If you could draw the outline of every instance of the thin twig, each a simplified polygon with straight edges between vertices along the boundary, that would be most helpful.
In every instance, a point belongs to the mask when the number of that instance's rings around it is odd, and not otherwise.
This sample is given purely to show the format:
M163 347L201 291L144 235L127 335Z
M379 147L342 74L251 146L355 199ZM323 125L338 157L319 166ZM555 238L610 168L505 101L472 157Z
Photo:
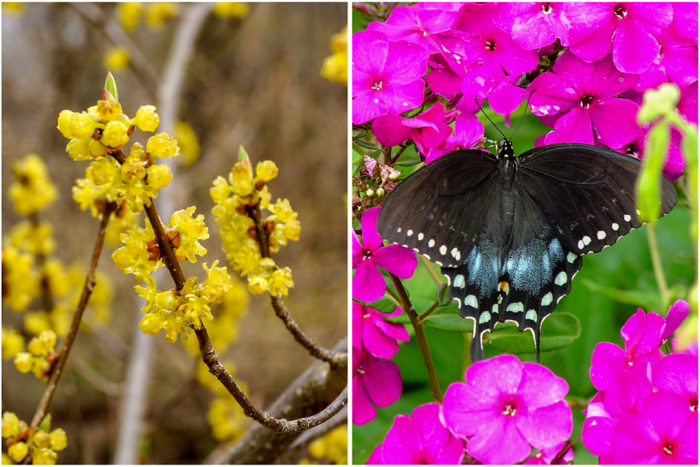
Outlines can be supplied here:
M58 353L56 364L52 371L46 388L41 398L31 423L31 428L36 429L44 418L47 412L53 396L56 390L70 351L77 335L82 317L95 285L95 273L104 242L106 228L112 213L115 207L112 203L107 204L103 213L96 241L94 246L89 268L81 294L79 302L74 313L69 331Z
M286 327L294 337L296 341L309 351L312 356L327 362L334 367L347 367L347 352L332 352L318 345L309 337L305 334L291 316L282 297L278 295L276 296L271 296L271 304L277 316L282 320ZM246 206L246 212L253 222L255 229L256 240L259 245L262 258L270 258L269 237L267 231L264 227L259 203L253 206Z
M392 274L389 274L399 294L403 308L408 316L415 331L415 333L424 362L428 376L433 397L437 402L442 402L442 394L435 367L432 358L423 326L419 321L419 317L410 301L408 295L399 278Z

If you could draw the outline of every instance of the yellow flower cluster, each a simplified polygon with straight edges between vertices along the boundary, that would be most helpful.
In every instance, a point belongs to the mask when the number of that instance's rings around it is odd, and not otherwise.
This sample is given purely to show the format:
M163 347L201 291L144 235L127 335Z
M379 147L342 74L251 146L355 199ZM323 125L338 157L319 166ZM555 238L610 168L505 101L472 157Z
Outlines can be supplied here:
M39 277L34 264L34 257L30 254L13 247L3 245L2 252L2 269L3 291L2 301L15 311L25 311L33 299L39 295Z
M43 379L47 377L57 357L54 348L56 341L56 333L50 331L44 331L38 336L31 339L27 347L30 352L19 352L15 354L14 364L18 371L22 373L27 373L31 371L38 379Z
M335 82L347 85L348 51L348 32L346 26L342 31L333 35L331 39L331 47L332 55L326 58L323 63L321 71L321 76Z
M216 440L231 443L236 441L244 434L246 429L249 424L249 420L245 415L240 405L227 394L226 396L218 396L210 404L207 414L207 419L212 429L212 434ZM208 379L212 379L210 375Z
M48 175L47 169L40 156L33 154L28 154L24 158L13 164L12 168L15 180L10 186L9 191L9 195L15 210L18 214L29 215L38 212L53 202L57 196L57 192L55 187Z
M313 441L309 446L309 453L315 458L331 464L342 465L347 464L347 448L348 434L346 425L342 425L334 429L325 435Z
M8 359L13 357L24 349L25 340L21 333L14 329L2 327L2 359Z
M142 14L144 15L146 24L150 29L157 30L161 28L164 23L176 17L178 13L178 4L168 2L152 3L129 2L118 3L116 10L117 20L125 31L132 32L137 28L140 22Z
M248 15L250 9L248 3L242 2L215 2L213 13L218 17L223 18L242 18Z
M144 205L150 205L150 199L156 197L159 190L170 183L172 176L168 165L155 163L156 159L178 156L179 150L176 140L165 133L155 134L148 139L145 150L141 144L134 143L122 164L106 156L121 152L136 128L146 132L154 132L160 121L154 105L144 105L139 108L134 118L130 118L122 112L121 104L109 96L83 112L61 111L58 118L58 128L69 141L66 150L74 160L92 160L86 171L86 178L78 179L73 189L73 197L83 210L90 209L93 216L101 215L107 202L113 202L119 206L125 202L132 212L139 212Z
M19 419L15 413L5 411L2 416L2 437L7 439L8 448L7 453L8 457L17 463L23 462L28 455L34 465L54 465L57 460L57 451L63 450L67 445L67 436L64 430L59 428L50 431L50 416L47 416L48 423L42 423L38 430L33 432L29 430L27 423Z
M262 256L255 225L251 214L258 208L267 210L270 214L260 220L270 252L278 252L280 245L286 245L288 240L298 241L300 233L300 224L295 213L287 199L279 199L273 204L266 184L277 176L278 168L271 160L257 163L254 176L250 162L246 157L235 164L227 180L220 176L215 179L210 194L215 204L212 210L216 223L220 230L223 248L233 269L243 276L248 276L248 290L253 294L261 294L267 292L274 296L278 295L287 296L289 288L294 286L289 267L278 267L272 258Z

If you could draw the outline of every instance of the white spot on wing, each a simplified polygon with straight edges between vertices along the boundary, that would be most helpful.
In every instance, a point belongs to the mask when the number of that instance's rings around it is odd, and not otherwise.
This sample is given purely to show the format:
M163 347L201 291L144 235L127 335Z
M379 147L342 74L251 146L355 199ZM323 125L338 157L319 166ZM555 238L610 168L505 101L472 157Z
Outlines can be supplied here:
M478 308L478 301L476 296L474 295L469 295L465 297L465 305L475 308ZM456 284L456 280L455 278L455 282Z
M444 256L447 252L447 246L445 245L441 245L439 249L440 254Z
M552 303L553 299L553 296L551 292L548 292L548 293L544 295L541 301L541 305L544 306L548 306Z

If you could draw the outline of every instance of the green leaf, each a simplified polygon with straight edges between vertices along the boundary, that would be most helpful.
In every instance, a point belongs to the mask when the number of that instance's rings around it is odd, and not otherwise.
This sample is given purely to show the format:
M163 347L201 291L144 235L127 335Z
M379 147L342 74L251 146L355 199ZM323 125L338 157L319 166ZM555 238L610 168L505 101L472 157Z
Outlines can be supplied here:
M42 420L38 427L40 430L48 433L51 429L51 423L52 419L51 414L47 414Z
M118 91L115 78L109 71L105 82L104 89L110 93L116 102L119 102L119 98Z
M396 310L397 306L396 302L389 298L385 297L375 301L367 304L367 306L376 309L376 310L386 314L392 313Z
M442 314L435 315L433 312L425 321L425 326L444 331L465 333L466 332L472 333L473 320L462 318L458 313Z
M549 316L542 325L542 331L540 339L540 352L543 353L570 346L580 335L581 331L580 321L572 314L558 312ZM530 332L519 332L515 323L506 323L502 325L500 323L493 333L484 335L489 339L484 344L506 352L516 354L535 353L534 341Z
M638 306L642 304L656 304L653 309L661 309L662 305L660 302L661 297L659 295L658 290L624 290L617 288L600 286L600 284L583 278L580 282L593 291L604 295L618 302Z
M437 299L439 306L448 306L452 303L453 299L449 294L449 286L446 284L439 284L437 292Z
M240 145L239 148L238 156L237 161L240 162L245 160L250 161L249 155L243 146L244 145Z

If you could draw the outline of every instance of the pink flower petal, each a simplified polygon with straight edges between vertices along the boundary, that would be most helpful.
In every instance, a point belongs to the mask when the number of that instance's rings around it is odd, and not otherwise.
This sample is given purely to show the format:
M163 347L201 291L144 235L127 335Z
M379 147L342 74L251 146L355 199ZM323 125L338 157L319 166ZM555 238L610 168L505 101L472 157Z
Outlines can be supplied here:
M367 423L375 418L377 413L376 410L369 399L360 378L354 377L352 382L353 384L353 390L352 394L353 398L353 402L352 406L353 412L352 416L353 418L353 424L360 425Z
M566 380L557 376L550 370L542 365L525 362L523 365L522 381L521 379L518 389L518 394L522 397L528 408L532 410L542 407L548 406L562 400L568 392L569 388Z
M522 461L530 454L531 450L530 446L520 433L512 419L507 422L504 421L509 417L501 417L494 419L467 442L467 451L476 459L486 464L513 464Z
M563 442L567 440L571 434L573 425L573 419L571 409L565 401L562 400L549 406L539 408L523 417L516 417L516 424L520 432L530 445L538 449L543 449Z
M590 113L584 110L580 107L574 107L572 110L558 119L555 125L555 130L545 136L545 144L566 143L576 143L593 144L593 138L590 117Z
M528 95L532 92L529 105L531 110L535 115L540 116L556 115L566 111L577 105L579 100L577 92L560 78L556 74L547 72L540 75L531 83L527 90Z
M423 101L425 83L422 79L418 79L404 84L397 85L386 82L382 94L384 101L389 112L398 115L404 112L411 110L420 106Z
M514 85L506 78L497 86L493 90L489 95L489 103L494 112L503 115L509 114L518 108L518 107L523 100L525 95L525 89L519 87Z
M365 347L372 355L386 359L390 359L395 355L398 350L399 346L395 339L393 339L385 334L373 323L369 322L364 326L362 340Z
M599 390L606 390L620 372L625 370L626 364L626 356L624 351L614 344L607 342L600 342L594 349L592 357L592 363L590 371L590 375L591 381L594 387Z
M665 325L664 332L660 335L662 340L668 339L675 331L689 314L690 306L685 300L678 300L670 307L665 320Z
M352 297L360 301L369 302L375 301L381 298L384 294L386 290L386 286L383 275L379 271L374 263L370 261L363 261L358 266L352 281Z
M363 379L364 386L371 401L378 407L385 407L392 404L399 399L402 391L402 384L400 371L398 367L394 362L381 360L370 356L367 362L365 373Z
M690 354L669 354L653 366L652 380L654 387L658 390L666 390L685 397L693 410L697 411L698 399L698 357Z
M380 207L374 207L366 210L362 215L361 220L362 243L365 249L374 250L382 246L383 242L382 238L380 237L376 226L378 217L379 215Z
M588 3L578 8L585 8L586 12L577 12L576 16L570 15L573 19L569 33L569 43L571 52L582 60L590 63L601 59L607 54L611 47L613 34L618 24L612 12L612 4Z
M379 92L374 91L372 92L363 92L358 94L353 98L352 107L352 122L355 124L362 124L377 117L388 113L387 105Z
M616 32L613 47L613 60L616 66L620 71L637 74L645 71L658 56L660 48L658 43L652 35L640 26L639 22L628 20L622 20L619 25Z
M582 431L581 440L584 446L594 455L602 457L611 455L612 451L612 435L614 428L619 420L606 417L590 417L585 420Z
M590 117L594 127L601 141L611 148L618 148L633 140L637 135L639 128L636 122L636 114L639 108L637 104L629 100L625 99L614 98L606 101L602 104L591 106Z
M387 434L384 442L383 455L383 460L388 464L411 464L422 463L421 443L422 437L419 428L408 415L399 415L394 418L393 424Z
M404 142L410 137L411 129L404 124L404 118L389 114L374 119L372 123L372 131L377 139L383 146L388 147L394 146Z
M415 252L399 245L389 245L379 249L374 252L374 262L399 278L410 278L413 274L417 265L417 260Z

